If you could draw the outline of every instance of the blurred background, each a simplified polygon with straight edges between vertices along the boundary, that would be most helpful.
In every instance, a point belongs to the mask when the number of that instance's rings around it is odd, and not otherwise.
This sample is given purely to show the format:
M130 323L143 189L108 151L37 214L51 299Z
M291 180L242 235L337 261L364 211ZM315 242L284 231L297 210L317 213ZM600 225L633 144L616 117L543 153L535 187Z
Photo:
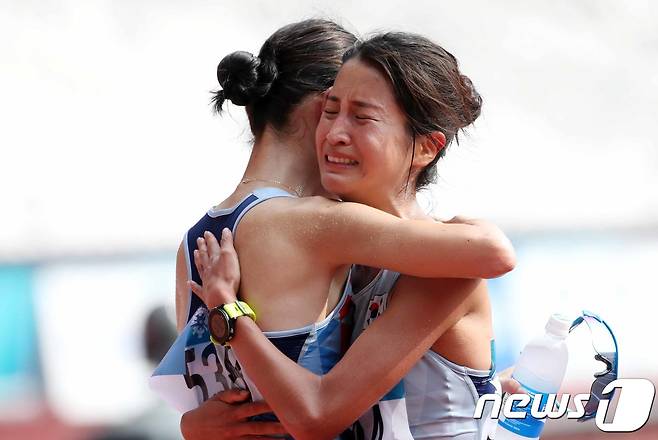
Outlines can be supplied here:
M172 337L175 252L185 230L236 186L248 158L250 134L243 108L234 107L221 119L211 113L209 91L217 88L216 65L223 56L238 49L257 53L263 41L281 25L311 17L331 18L362 36L377 30L404 30L424 34L454 53L485 99L482 116L459 145L453 145L439 168L440 181L422 196L427 208L444 217L460 213L495 220L512 237L519 258L515 271L489 284L494 305L498 367L512 366L525 342L541 332L551 312L575 315L583 308L599 313L615 331L620 347L620 377L643 377L658 383L658 353L656 344L654 271L658 262L658 145L656 139L658 92L658 5L649 1L578 0L500 1L362 1L259 1L85 0L3 0L0 4L0 146L2 157L0 182L0 439L178 438L179 415L164 407L146 386L148 376ZM570 340L571 361L563 392L588 392L594 365L586 336ZM610 438L590 423L550 420L543 438L580 439ZM656 409L648 425L628 438L658 438Z

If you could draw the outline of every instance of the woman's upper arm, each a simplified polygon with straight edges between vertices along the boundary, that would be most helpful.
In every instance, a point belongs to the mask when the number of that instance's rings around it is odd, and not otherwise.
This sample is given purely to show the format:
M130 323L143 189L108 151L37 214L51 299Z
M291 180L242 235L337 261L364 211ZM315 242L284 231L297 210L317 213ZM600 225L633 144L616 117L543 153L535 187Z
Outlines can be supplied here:
M489 223L480 221L475 224L455 223L437 223L424 220L404 220L374 208L359 204L346 202L340 203L315 198L314 202L302 205L297 217L304 231L299 237L305 245L313 249L315 253L333 264L360 264L373 267L380 267L419 277L491 278L502 275L512 269L515 263L514 252L510 242L500 229Z
M182 241L177 252L176 263L175 299L177 331L180 333L186 324L190 298L189 297L189 287L187 286L188 276L188 272L185 251L185 247Z

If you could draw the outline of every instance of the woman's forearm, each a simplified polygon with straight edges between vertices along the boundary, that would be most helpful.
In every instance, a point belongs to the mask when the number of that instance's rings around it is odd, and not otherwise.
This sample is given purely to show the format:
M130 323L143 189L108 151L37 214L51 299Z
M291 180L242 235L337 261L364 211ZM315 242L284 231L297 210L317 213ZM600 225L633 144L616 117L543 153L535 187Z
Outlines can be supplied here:
M488 222L482 220L456 219L444 223L421 220L402 219L370 207L354 203L335 204L327 202L323 205L313 204L312 208L296 212L298 221L305 225L314 224L313 234L292 234L290 240L298 240L298 245L319 258L333 265L355 264L383 268L418 277L437 278L491 278L500 276L513 269L515 262L514 251L510 242L500 229Z
M231 347L248 375L255 384L288 432L297 440L324 438L318 436L323 416L321 398L324 394L322 387L322 377L317 375L302 367L287 357L272 344L253 321L245 316L237 319L235 336L231 341Z
M238 319L235 336L230 343L244 369L290 434L297 439L332 439L349 426L389 390L394 387L441 335L455 323L465 312L469 296L482 281L478 280L454 279L435 280L407 277L399 281L395 295L405 300L393 301L385 313L376 320L353 344L340 362L326 375L318 376L289 359L269 341L254 322L244 316Z
M475 272L473 278L480 278L487 279L501 276L509 272L514 269L516 262L516 258L514 249L508 237L504 234L502 230L492 223L484 220L476 219L468 219L455 217L445 224L460 224L469 225L478 228L475 234L480 249L472 254L476 257L474 264Z
M481 278L486 279L498 277L512 270L515 264L515 253L510 241L500 229L491 223L481 220L468 220L472 223L432 223L425 221L405 221L404 228L406 229L403 236L416 237L413 241L401 240L397 254L398 262L406 266L395 271L416 276L435 278ZM408 267L413 260L414 266Z

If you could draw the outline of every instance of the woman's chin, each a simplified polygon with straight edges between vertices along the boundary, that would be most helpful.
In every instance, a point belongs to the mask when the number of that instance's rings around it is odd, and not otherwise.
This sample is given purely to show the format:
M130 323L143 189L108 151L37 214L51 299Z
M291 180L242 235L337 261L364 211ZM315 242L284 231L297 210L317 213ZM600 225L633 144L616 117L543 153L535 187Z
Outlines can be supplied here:
M321 174L321 182L324 189L329 192L333 194L338 195L345 194L348 190L350 186L348 181L342 176L331 174Z

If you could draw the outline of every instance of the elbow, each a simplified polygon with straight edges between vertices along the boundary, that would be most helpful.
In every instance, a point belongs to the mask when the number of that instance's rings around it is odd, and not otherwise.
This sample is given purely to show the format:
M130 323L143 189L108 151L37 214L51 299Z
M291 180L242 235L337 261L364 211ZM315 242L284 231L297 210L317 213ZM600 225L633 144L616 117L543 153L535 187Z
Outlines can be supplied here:
M297 440L332 440L336 438L341 434L325 429L318 428L320 429L304 429L295 434L292 434L293 438Z
M508 249L502 250L497 258L493 268L492 273L490 278L494 278L499 277L506 274L514 269L516 265L516 257L515 252L513 248L510 244Z
M332 435L324 433L322 429L315 429L311 427L305 426L293 431L294 430L290 430L293 438L297 440L330 440L334 438Z
M345 428L346 422L331 402L326 399L307 401L299 410L294 412L295 418L289 418L284 425L289 432L291 436L297 440L331 440L337 438ZM326 395L319 391L318 395ZM306 393L307 396L312 393Z
M506 274L514 269L516 265L516 255L513 246L507 237L501 232L500 235L496 234L498 236L490 238L488 246L489 249L487 253L489 256L482 266L487 268L482 277L487 279L496 278Z
M328 376L316 376L318 380L313 385L304 387L305 392L295 393L289 396L288 403L294 402L286 411L279 414L275 408L275 413L279 418L290 435L297 440L331 440L338 437L345 428L351 422L343 417L342 406L337 405L335 399L327 398L336 394L335 388L326 382Z
M285 424L293 438L297 440L330 440L336 437L339 433L334 429L332 429L330 421L318 411L309 411L301 414L295 420Z

